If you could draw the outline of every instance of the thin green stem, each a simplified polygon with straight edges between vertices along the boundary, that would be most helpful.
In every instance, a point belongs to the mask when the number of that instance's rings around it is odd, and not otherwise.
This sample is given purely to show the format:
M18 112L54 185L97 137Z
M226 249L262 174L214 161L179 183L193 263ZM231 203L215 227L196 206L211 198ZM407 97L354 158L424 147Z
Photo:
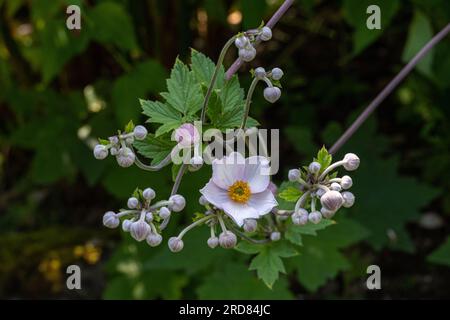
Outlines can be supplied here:
M251 243L256 244L264 244L270 242L270 240L269 239L265 239L257 240L259 239L254 239L246 235L237 229L233 227L231 227L232 231L240 237L245 240Z
M183 239L182 238L188 231L201 224L207 221L208 220L213 218L213 216L209 215L208 215L196 221L189 225L185 228L182 230L178 236L179 239Z
M257 84L259 80L258 78L254 77L254 78L249 88L246 99L245 106L244 116L242 122L240 129L245 129L247 120L249 115L249 112L251 104L252 97Z
M221 67L222 67L223 61L227 52L230 47L234 42L237 36L238 35L235 35L227 41L221 51L217 62L215 68L214 72L207 90L202 107L201 116L201 120L204 125L206 118L207 105L208 107L209 100L213 90Z

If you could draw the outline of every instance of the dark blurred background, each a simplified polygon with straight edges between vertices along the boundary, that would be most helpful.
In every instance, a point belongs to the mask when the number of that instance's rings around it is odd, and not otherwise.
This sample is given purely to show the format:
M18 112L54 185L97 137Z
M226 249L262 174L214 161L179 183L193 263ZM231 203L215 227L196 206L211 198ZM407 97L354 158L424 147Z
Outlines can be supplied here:
M361 168L354 174L356 205L341 214L352 222L348 228L329 228L315 236L305 236L302 255L286 260L287 271L270 291L248 268L249 257L233 251L211 250L205 244L204 230L195 231L187 237L184 252L171 255L165 245L155 248L131 240L119 230L108 230L101 225L102 213L122 207L134 188L152 186L162 197L171 191L171 170L155 173L142 173L137 168L121 169L113 159L98 161L93 158L91 149L97 138L110 135L130 121L143 123L138 98L156 98L165 87L165 79L177 55L186 63L192 46L215 60L223 44L236 32L257 26L270 17L282 1L274 0L150 0L136 1L0 0L0 297L8 299L22 298L205 299L223 298L328 299L450 298L450 264L450 157L450 38L443 40L346 145L337 157L346 152L355 152L361 157ZM430 38L450 21L450 2L446 0L413 1L377 0L348 0L338 1L298 0L275 28L273 40L259 47L257 59L240 70L240 82L246 89L250 83L249 68L280 66L284 71L282 99L272 106L263 100L261 87L257 89L251 113L266 128L279 128L281 132L281 168L274 180L278 183L286 179L288 169L309 163L321 145L330 147L356 115ZM188 197L188 208L172 222L166 238L181 229L195 211L199 189L207 178L207 172L184 179L180 192ZM82 30L69 32L66 27L66 7L71 4L80 5L82 14ZM365 286L367 265L379 264L382 274L382 290L370 291ZM82 291L66 289L66 267L73 263L82 268ZM380 5L383 29L376 31L366 29L366 7L371 4ZM225 61L228 66L237 55L233 49Z

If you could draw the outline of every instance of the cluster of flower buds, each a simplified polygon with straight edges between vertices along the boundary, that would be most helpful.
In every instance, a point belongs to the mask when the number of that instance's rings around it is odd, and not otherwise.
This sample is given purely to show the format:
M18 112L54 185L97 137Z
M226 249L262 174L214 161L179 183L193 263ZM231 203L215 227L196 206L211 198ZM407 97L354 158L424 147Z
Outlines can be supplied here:
M111 211L105 213L103 217L103 224L109 228L117 228L120 224L122 217L122 228L124 232L129 232L134 239L138 241L146 240L149 245L153 247L158 246L162 241L162 237L160 233L162 224L170 218L171 212L178 212L183 210L185 206L185 200L183 196L179 195L173 195L167 200L159 201L154 204L152 202L156 195L155 191L151 188L147 188L142 191L137 189L132 196L128 199L127 204L128 209L116 213Z
M297 169L293 169L289 171L288 177L290 181L299 183L302 194L296 203L294 211L291 216L293 223L297 225L305 225L308 221L315 224L319 223L322 218L331 218L342 206L348 208L354 204L355 196L347 190L351 188L353 182L351 177L347 175L342 176L341 178L337 177L337 172L331 173L336 168L343 166L345 170L350 171L356 170L359 166L360 160L358 156L352 153L347 153L343 159L327 166L326 168L322 168L319 162L314 161L308 167L301 170ZM321 208L316 205L316 200L320 200ZM309 205L310 211L306 210Z
M272 32L270 28L266 26L258 29L247 31L235 39L235 46L239 49L238 54L241 59L246 62L250 62L255 58L256 54L256 50L253 44L258 36L261 41L269 41L272 37Z
M273 84L272 80L277 84L284 75L283 71L279 68L274 68L268 72L262 67L259 67L254 70L254 75L256 79L264 81L267 85L263 93L264 97L267 101L271 103L275 103L279 99L281 95L281 89Z
M144 140L147 135L147 130L143 125L139 125L132 128L133 129L129 128L125 133L119 133L118 135L109 137L108 140L100 140L101 143L95 146L93 153L95 158L101 160L105 159L109 154L116 157L117 163L122 167L130 167L135 161L136 157L131 147L135 139L138 140Z

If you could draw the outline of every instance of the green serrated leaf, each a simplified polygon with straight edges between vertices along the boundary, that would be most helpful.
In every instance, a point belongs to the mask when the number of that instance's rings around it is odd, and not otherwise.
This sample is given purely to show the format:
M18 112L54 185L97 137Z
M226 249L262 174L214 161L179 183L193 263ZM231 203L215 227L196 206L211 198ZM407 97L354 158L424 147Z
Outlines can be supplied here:
M318 151L317 158L314 159L314 161L317 161L321 166L320 174L322 172L331 164L332 160L332 155L330 155L325 147L324 146Z
M210 59L202 53L201 53L193 49L191 51L191 69L195 76L198 82L206 87L210 84L215 68L215 63ZM224 74L225 72L223 66L222 66L219 71L216 82L214 88L221 88L223 85Z
M297 201L300 197L302 193L299 189L300 188L296 187L291 186L286 188L285 189L278 193L278 197L289 202L297 202Z
M98 138L99 143L103 145L106 145L110 144L110 141L106 139Z
M295 225L290 222L286 230L285 238L294 244L299 245L303 245L302 235L310 235L317 236L317 231L322 230L336 223L332 220L327 219L323 219L317 224L309 223L303 226L299 226Z
M133 145L137 150L139 154L152 160L152 164L156 164L160 162L168 155L169 155L172 149L175 145L175 142L150 134L148 134L145 140L141 141L135 141Z
M124 130L125 133L129 133L133 132L135 126L132 120L130 120L125 127Z

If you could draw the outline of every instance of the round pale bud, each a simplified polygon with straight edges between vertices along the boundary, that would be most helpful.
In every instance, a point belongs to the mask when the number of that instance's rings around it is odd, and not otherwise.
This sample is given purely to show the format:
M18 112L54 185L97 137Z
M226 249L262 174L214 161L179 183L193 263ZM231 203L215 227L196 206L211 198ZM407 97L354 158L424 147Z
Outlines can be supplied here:
M321 213L324 218L328 218L328 219L333 217L335 213L335 211L333 211L329 210L324 207L322 207L320 211L321 211Z
M342 205L344 201L342 196L341 195L338 191L327 191L320 199L322 206L331 211L337 211Z
M200 169L203 165L203 160L201 156L197 156L192 158L191 157L190 162L189 171L194 172Z
M359 167L360 161L359 157L355 154L351 153L347 153L344 157L344 159L345 163L343 164L344 168L348 171L352 171L357 169Z
M266 87L263 92L264 97L267 101L271 103L275 103L280 97L281 96L281 92L280 88L276 87Z
M131 149L127 147L123 147L125 148L120 148L116 157L117 163L122 167L129 167L134 164L135 159L135 155Z
M99 160L101 160L105 159L108 155L108 150L106 146L99 144L95 146L94 149L93 153L95 158Z
M244 222L243 228L245 232L252 232L256 231L257 227L257 221L254 219L245 219Z
M219 243L219 238L215 237L210 237L207 241L208 246L213 249L217 247Z
M147 236L146 241L151 247L155 247L161 244L162 240L162 236L159 234L155 233L151 233Z
M105 213L103 217L103 222L104 226L112 229L118 227L120 223L120 220L114 212L110 211L109 211Z
M261 80L266 76L266 72L264 68L260 67L259 67L254 70L255 79L256 78L260 80Z
M341 193L344 200L343 206L347 208L352 207L355 201L355 197L353 193L346 191Z
M118 153L118 149L115 147L111 147L110 149L110 153L112 156L116 156Z
M170 215L171 214L170 210L166 207L161 207L159 210L159 216L163 219L167 219Z
M308 215L308 219L311 223L316 224L317 224L321 221L322 217L321 213L318 211L313 211Z
M319 172L321 168L321 167L320 163L316 162L312 162L312 164L311 162L308 168L310 173L315 174Z
M333 182L332 184L331 182L330 188L331 190L338 191L338 192L341 191L342 188L340 184L335 182Z
M272 182L270 182L267 189L270 191L271 191L272 194L275 195L277 194L278 187Z
M300 170L298 169L290 169L288 173L288 177L289 181L293 182L297 182L301 175Z
M281 237L281 236L280 232L272 232L270 235L270 239L273 241L279 241Z
M235 39L235 45L238 49L242 49L250 45L250 40L245 36L240 36Z
M273 68L271 72L272 76L272 79L277 80L277 81L281 79L282 78L284 74L282 70L279 68Z
M189 123L185 123L178 128L174 131L174 139L178 144L180 147L185 148L189 147L194 144L194 145L198 143L200 140L200 134L198 130L193 124Z
M183 249L184 245L183 240L177 237L171 237L168 242L168 246L171 251L175 253L180 251Z
M308 216L307 212L306 214L293 213L291 216L291 221L292 219L293 224L298 225L305 225L308 221Z
M209 203L208 202L204 196L202 195L199 199L199 204L203 206L205 206Z
M132 197L128 199L127 204L128 208L133 209L137 208L139 204L139 202L137 198L133 197Z
M182 196L177 194L170 197L169 200L173 203L168 208L175 212L179 212L183 210L186 204L185 198Z
M320 198L324 195L326 191L324 189L320 188L315 191L316 196Z
M108 138L108 139L112 145L118 145L119 143L119 138L116 136L112 136Z
M255 58L256 54L256 50L252 45L249 46L239 50L238 54L241 59L246 62L250 62L251 61Z
M151 212L146 212L145 216L145 220L150 223L151 222L153 221L154 217L153 218L153 213Z
M235 234L230 231L225 231L220 234L219 239L220 246L226 249L232 248L236 245L237 241L237 238Z
M348 189L352 187L353 183L352 178L350 176L346 175L341 178L341 183L340 183L342 188L344 189Z
M143 190L143 196L146 200L150 200L154 199L156 195L155 191L151 188L147 188Z
M256 127L252 127L247 129L246 128L245 135L250 136L258 133L258 128Z
M129 232L130 230L131 224L134 222L128 219L124 219L126 220L123 220L122 225L122 230L125 232Z
M150 226L146 222L142 220L138 220L138 221L132 223L130 227L130 233L133 238L138 241L142 241L142 240L146 239L151 230Z
M260 38L263 41L267 41L271 39L272 37L272 31L269 27L265 26L261 29Z
M144 140L146 137L148 133L147 129L143 126L141 125L139 125L134 128L133 133L134 137L138 140Z

